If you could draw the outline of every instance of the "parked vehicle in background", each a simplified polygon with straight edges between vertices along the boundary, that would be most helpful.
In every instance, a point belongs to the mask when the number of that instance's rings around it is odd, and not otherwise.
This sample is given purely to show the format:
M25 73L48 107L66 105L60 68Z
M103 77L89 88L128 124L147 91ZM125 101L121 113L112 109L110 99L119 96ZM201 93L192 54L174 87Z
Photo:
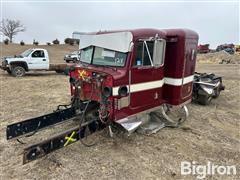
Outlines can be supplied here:
M64 56L64 61L65 59L66 63L72 62L75 63L79 61L80 59L80 52L79 51L75 51L71 53Z
M202 45L200 45L202 44L198 45L198 50L197 48L198 52L199 53L206 53L210 52L209 45L210 44L206 44Z
M235 52L234 48L235 48L234 44L223 44L218 46L217 46L216 50L217 52L220 51L224 50L225 51L230 54L234 54Z
M68 65L66 64L50 64L49 57L48 53L46 49L34 48L36 49L29 49L25 51L19 55L16 55L12 57L4 57L0 66L0 68L6 71L16 77L20 77L24 76L26 72L31 71L38 70L51 71L55 71L58 73L62 73L66 69Z
M236 53L240 53L240 45L235 45L235 51Z

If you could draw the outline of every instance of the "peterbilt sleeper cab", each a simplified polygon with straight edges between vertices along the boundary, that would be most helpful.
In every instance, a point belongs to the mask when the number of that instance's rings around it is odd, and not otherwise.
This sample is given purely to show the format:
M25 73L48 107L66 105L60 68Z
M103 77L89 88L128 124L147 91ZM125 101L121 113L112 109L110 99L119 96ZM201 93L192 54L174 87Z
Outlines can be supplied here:
M92 33L81 35L80 39L81 63L70 67L71 104L59 105L55 112L8 125L6 129L6 134L7 140L13 139L23 136L28 137L47 127L74 119L78 121L78 124L71 128L40 142L30 145L23 150L23 164L28 163L54 151L80 140L85 145L90 146L95 143L86 143L87 136L108 126L110 136L114 134L115 130L123 130L130 134L136 130L141 133L149 134L154 133L166 126L177 127L185 120L188 114L186 106L192 99L192 87L195 68L198 37L197 33L190 30L180 29L161 30L149 29L140 29L136 30L114 31Z
M187 108L184 106L191 101L192 95L192 86L195 68L198 39L198 35L194 31L183 29L169 29L165 30L145 29L134 30L101 32L86 34L80 36L81 64L76 66L70 73L71 91L73 97L76 87L80 103L89 103L95 110L94 114L103 122L115 122L120 124L131 133L133 131L144 122L150 112L161 110L165 117L171 121L174 121L166 115L168 110L172 107L182 108L187 116Z

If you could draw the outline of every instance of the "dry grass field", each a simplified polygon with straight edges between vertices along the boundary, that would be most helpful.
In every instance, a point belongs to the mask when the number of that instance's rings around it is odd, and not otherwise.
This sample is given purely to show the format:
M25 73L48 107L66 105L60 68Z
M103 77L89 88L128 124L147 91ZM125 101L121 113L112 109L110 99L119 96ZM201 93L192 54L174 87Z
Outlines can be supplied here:
M231 55L224 51L219 51L221 52L216 52L203 54L199 54L197 55L197 59L198 63L204 63L215 64L219 64L223 62L224 61L225 65L227 60L230 64L240 64L240 53L238 52L234 53L236 54Z
M174 179L178 180L196 179L196 176L180 176L180 165L181 161L195 161L205 166L209 161L219 165L239 165L240 134L239 130L240 126L239 122L240 118L239 109L240 96L239 85L239 65L197 64L197 72L213 72L219 75L223 76L223 82L226 87L218 99L213 100L209 106L202 106L195 104L188 104L190 116L181 128L175 129L166 128L151 136L146 136L135 133L130 136L119 136L112 138L106 136L104 131L94 135L98 143L92 147L85 147L79 142L50 154L45 157L25 165L22 165L22 150L26 145L20 144L16 141L6 141L5 133L7 125L16 122L29 118L52 112L58 104L68 103L70 98L68 78L67 76L49 72L29 73L24 77L20 78L15 78L0 70L0 98L1 102L0 111L0 155L1 153L0 175L2 180L13 179L84 179ZM21 139L28 144L38 142L75 125L72 121L64 125L62 124L52 128L36 133L33 137ZM61 45L56 47L52 46L47 48L51 51L53 62L62 61L63 53L73 51L76 47ZM1 54L4 56L21 52L23 47L15 44L12 49L8 46L3 46ZM240 179L239 170L237 176L207 176L207 179Z

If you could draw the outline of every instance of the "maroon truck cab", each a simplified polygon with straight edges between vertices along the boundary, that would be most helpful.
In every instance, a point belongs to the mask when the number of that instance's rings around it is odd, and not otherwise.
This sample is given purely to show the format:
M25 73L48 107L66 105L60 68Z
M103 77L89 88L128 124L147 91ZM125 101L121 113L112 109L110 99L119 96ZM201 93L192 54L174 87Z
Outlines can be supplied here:
M117 122L123 119L134 117L159 108L164 104L175 106L182 106L190 102L192 97L192 86L195 69L197 47L198 41L198 34L194 31L183 29L166 29L162 30L150 29L139 29L135 30L111 31L85 34L80 37L81 63L69 74L76 84L72 83L71 88L72 96L75 88L79 88L79 96L81 101L95 103L97 107L100 119Z
M74 127L41 142L33 144L25 148L23 154L23 162L24 164L34 160L60 148L65 147L79 140L86 146L93 146L95 143L87 141L85 137L108 126L109 134L111 137L119 130L127 131L128 135L135 131L149 135L158 131L164 127L177 127L187 119L188 115L188 111L186 106L192 99L193 83L195 68L198 39L198 34L190 30L180 29L159 30L153 29L139 29L135 30L109 31L85 34L80 36L80 63L73 66L69 67L70 77L71 97L71 103L66 105L59 105L56 111L45 115L8 125L6 129L7 139L12 139L23 135L29 138L28 133L32 132L31 136L41 129L48 127L61 122L74 119L79 122L78 126ZM209 90L206 86L205 89ZM213 88L211 90L215 92Z

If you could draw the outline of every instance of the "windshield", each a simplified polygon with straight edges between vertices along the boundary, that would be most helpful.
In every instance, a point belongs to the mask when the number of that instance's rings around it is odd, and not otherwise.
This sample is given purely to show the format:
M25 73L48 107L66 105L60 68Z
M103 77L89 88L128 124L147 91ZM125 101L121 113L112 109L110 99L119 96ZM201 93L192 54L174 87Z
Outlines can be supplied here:
M27 50L22 53L21 54L22 57L26 57L34 50L31 49L29 49Z
M92 47L88 47L82 50L81 49L81 54L80 61L83 62L90 64L91 62L93 50L93 47L91 46Z
M99 47L95 47L91 46L81 50L81 61L84 62L95 65L111 66L118 67L123 67L125 64L127 53L124 53L107 49L106 49Z

